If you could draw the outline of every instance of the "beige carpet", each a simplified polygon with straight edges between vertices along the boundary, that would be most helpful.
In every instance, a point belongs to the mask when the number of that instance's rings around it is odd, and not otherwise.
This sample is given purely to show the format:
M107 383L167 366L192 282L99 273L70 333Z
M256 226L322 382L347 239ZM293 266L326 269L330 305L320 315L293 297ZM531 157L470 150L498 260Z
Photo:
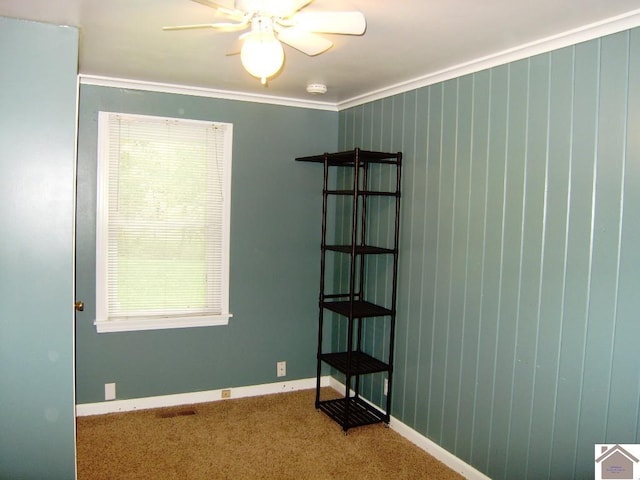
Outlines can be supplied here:
M163 409L77 418L77 460L79 480L162 479L388 479L462 479L458 475L392 430L380 424L351 429L346 436L340 427L323 413L315 410L313 389L295 392Z

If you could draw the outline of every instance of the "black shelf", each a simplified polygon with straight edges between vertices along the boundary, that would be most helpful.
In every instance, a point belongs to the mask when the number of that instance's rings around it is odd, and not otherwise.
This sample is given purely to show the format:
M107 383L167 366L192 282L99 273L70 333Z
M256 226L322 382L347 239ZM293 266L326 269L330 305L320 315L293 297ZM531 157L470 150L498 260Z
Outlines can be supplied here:
M355 245L355 253L358 254L392 254L398 252L394 249L385 248L368 245ZM351 254L354 248L350 245L328 245L324 247L327 250L350 254Z
M352 302L348 301L323 301L321 306L346 317L356 318L377 317L391 315L393 311L384 307L369 302L358 300L353 300L353 313L351 309Z
M380 196L399 197L401 193L397 192L380 191L368 190L358 190L357 195L362 197L373 196ZM352 190L327 190L326 193L331 195L354 196L354 191Z
M363 352L351 351L349 359L349 353L345 352L324 353L319 356L321 360L343 373L347 373L348 368L351 374L357 375L384 372L389 370L389 365Z
M315 407L318 408L343 427L345 431L350 428L384 422L389 423L389 415L382 412L360 398L352 397L329 400L319 401Z
M327 162L329 166L343 166L347 167L354 166L356 162L362 165L368 163L388 164L397 165L401 164L401 153L396 153L378 152L359 149L352 150L334 153L328 153L317 155L301 157L296 158L296 161L307 162L322 163Z
M346 433L349 428L381 422L388 423L390 417L396 311L400 203L401 153L373 152L356 148L348 151L296 158L297 161L323 164L321 268L317 356L316 407L340 424ZM323 363L343 374L346 393L339 399L321 399L321 380ZM385 337L379 340L385 343L384 349L386 358L379 358L363 352L364 324L384 322ZM384 375L387 388L383 393L386 397L384 408L378 408L362 399L359 391L367 386L372 374ZM377 214L374 207L384 212L382 220L389 218L387 239L393 232L393 241L384 242L385 247L376 246L368 232L367 225ZM332 351L324 351L331 347L323 344L325 318L331 312L337 314L344 334L333 346ZM328 218L336 211L334 203L341 206L344 215L337 217L339 229L350 239L344 244L327 243L328 232L334 230L327 226ZM390 295L385 297L385 307L364 300L368 293L369 279L374 289L376 284L389 286ZM377 262L366 262L367 255L387 255L383 262L393 268L372 269ZM336 291L332 291L327 271L332 271L342 272ZM353 170L340 175L328 174L331 167L349 167ZM346 201L329 199L336 195L350 197ZM385 184L384 191L375 189L376 184ZM383 166L368 168L373 164L383 164ZM330 256L326 252L336 252ZM396 213L389 217L391 211Z

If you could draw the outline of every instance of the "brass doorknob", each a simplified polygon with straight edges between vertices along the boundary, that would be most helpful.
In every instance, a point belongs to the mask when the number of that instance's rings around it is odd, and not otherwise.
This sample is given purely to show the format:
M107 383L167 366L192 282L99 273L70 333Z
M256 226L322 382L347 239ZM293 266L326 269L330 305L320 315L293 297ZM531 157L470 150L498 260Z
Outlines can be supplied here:
M82 301L76 301L74 305L76 311L84 311L84 302Z

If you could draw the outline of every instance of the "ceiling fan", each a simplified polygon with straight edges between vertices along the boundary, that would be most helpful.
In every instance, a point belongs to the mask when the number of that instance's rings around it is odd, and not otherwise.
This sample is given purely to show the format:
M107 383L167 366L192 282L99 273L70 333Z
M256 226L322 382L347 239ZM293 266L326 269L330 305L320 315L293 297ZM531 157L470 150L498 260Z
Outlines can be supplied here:
M284 61L284 52L281 42L286 44L310 56L321 54L333 46L331 41L317 34L320 33L354 35L362 35L366 28L366 22L362 13L357 11L339 12L300 11L315 0L235 0L233 9L211 0L191 0L209 7L233 21L203 24L172 26L163 27L163 30L180 30L206 28L211 28L221 31L238 31L250 28L250 31L240 36L242 42L241 61L246 70L252 75L261 79L262 84L281 69Z

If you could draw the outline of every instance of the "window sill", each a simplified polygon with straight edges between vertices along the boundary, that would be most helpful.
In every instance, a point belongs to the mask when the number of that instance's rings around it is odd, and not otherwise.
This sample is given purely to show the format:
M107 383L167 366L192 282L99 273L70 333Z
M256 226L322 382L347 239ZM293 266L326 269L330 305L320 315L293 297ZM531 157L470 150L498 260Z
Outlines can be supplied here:
M96 320L94 324L98 333L120 332L184 328L228 325L231 314L216 315L218 316L171 317L143 318L138 318L111 320Z

